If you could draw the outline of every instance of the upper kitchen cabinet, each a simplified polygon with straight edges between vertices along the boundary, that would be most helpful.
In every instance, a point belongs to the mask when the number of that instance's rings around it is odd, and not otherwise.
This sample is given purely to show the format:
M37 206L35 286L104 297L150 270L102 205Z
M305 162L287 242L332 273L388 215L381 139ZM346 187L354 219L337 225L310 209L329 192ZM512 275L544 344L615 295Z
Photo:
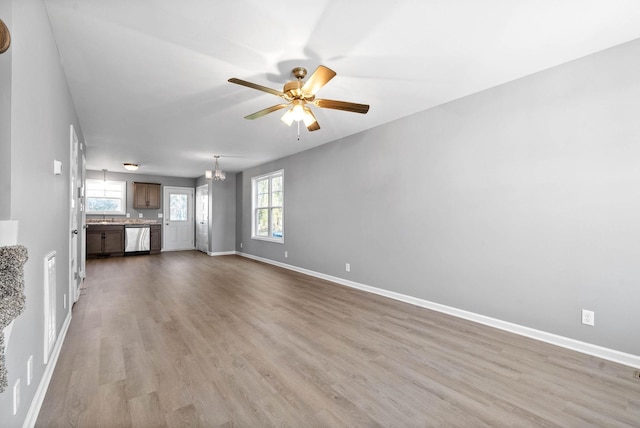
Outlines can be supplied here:
M134 192L133 209L160 209L161 207L160 199L161 189L161 185L156 183L149 183L133 182Z

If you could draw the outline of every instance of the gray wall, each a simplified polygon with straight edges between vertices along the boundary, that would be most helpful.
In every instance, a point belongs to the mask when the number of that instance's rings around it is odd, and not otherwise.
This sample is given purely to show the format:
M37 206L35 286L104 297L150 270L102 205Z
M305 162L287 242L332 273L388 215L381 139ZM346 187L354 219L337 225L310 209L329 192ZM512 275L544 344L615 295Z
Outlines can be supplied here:
M6 220L10 219L11 205L10 197L11 193L10 185L11 173L11 77L11 59L13 49L10 47L6 52L0 55L0 220ZM0 0L0 18L6 25L12 32L11 13L12 7L11 0Z
M236 173L226 172L226 178L223 182L206 179L204 176L197 178L197 186L208 184L209 218L209 240L208 251L211 253L226 252L231 252L235 251L236 241Z
M158 220L158 213L163 213L162 204L160 209L134 209L133 206L133 182L158 183L162 185L161 194L161 203L163 203L163 196L164 186L169 186L195 188L196 179L192 178L184 178L167 176L149 175L136 173L116 172L108 171L104 174L102 170L86 170L86 179L103 179L105 176L107 180L122 181L127 181L127 208L126 212L130 214L130 219L138 219L141 212L144 219ZM125 215L87 215L87 219L125 219Z
M11 133L10 142L11 178L10 185L11 219L19 222L18 243L26 246L29 252L29 259L25 266L26 310L16 319L6 353L9 387L0 397L0 425L7 427L21 426L44 372L43 355L43 312L44 256L52 250L56 250L57 270L57 328L60 332L69 308L63 309L63 295L69 291L69 194L70 124L74 124L80 141L83 137L60 64L57 50L44 6L40 0L20 0L12 2L11 28L12 32L11 77ZM17 378L21 379L21 406L16 416L12 415L12 388ZM27 361L30 355L34 356L34 376L31 385L27 385ZM53 160L60 160L63 164L63 176L53 176ZM7 87L7 77L3 74L0 78L0 86L4 92ZM2 154L7 153L6 136L0 138ZM8 5L2 0L2 11Z
M243 252L564 336L640 356L638 336L640 289L640 164L640 40L622 45L284 159L242 172L238 189L238 250ZM285 170L285 245L251 240L251 177L279 169ZM595 310L596 327L580 325L580 308ZM351 273L345 273L345 262L351 263Z

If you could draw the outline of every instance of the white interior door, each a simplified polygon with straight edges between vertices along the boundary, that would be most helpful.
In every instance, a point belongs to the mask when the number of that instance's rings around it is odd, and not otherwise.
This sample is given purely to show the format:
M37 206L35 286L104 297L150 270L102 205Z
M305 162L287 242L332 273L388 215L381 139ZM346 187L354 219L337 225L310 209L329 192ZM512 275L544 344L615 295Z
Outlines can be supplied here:
M173 187L165 186L163 197L164 204L163 215L164 220L163 227L163 251L190 250L194 249L194 188Z
M69 298L71 302L76 302L79 296L80 272L80 267L78 263L78 243L80 208L78 189L79 189L78 170L78 161L79 141L73 125L70 125L70 222L69 271Z
M195 214L196 222L196 248L200 251L208 253L208 231L209 227L208 190L208 184L205 184L196 188L196 210Z
M81 149L80 164L80 179L79 188L80 192L79 197L80 223L80 243L79 241L80 249L80 282L86 277L86 208L85 188L86 176L86 158L84 153Z

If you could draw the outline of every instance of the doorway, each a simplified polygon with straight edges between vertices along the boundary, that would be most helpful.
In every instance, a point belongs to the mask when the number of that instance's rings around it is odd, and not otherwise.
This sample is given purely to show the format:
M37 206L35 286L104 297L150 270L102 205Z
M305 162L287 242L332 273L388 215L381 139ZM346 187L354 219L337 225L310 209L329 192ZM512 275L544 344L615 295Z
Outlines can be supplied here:
M209 250L209 206L209 196L208 198L209 185L205 184L196 188L196 249L200 251L208 254Z
M163 196L164 209L163 238L163 251L190 250L194 249L194 188L173 187L165 186Z

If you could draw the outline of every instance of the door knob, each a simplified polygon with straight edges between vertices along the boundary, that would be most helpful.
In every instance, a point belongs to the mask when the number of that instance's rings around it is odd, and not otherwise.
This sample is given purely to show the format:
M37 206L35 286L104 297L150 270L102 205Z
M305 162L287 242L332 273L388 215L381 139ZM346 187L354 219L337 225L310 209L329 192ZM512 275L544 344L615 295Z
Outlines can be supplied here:
M75 235L79 234L78 233L78 230L76 229L75 229L70 232Z

